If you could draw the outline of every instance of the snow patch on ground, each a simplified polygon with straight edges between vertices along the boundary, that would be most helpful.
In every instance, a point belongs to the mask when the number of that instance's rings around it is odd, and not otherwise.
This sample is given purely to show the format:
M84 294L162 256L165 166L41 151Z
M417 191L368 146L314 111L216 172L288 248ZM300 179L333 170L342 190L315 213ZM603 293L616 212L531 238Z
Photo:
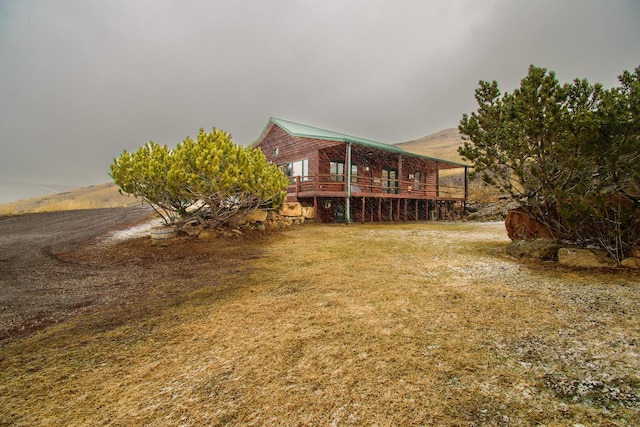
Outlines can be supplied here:
M106 243L115 243L131 239L136 238L147 236L150 234L150 229L154 227L160 226L163 224L163 220L160 218L156 218L137 225L123 230L119 230L113 231L108 234L103 241Z

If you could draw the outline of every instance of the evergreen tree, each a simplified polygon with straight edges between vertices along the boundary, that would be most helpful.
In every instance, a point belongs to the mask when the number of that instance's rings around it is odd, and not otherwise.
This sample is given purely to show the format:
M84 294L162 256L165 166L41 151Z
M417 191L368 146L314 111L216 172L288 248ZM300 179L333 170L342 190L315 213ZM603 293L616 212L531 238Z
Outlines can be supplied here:
M269 163L261 151L243 147L232 142L231 137L227 132L214 128L209 134L201 128L195 141L188 136L172 151L153 142L141 147L133 154L125 152L111 164L111 176L123 192L141 197L152 205L167 223L195 220L206 226L216 226L233 222L259 208L279 209L284 202L288 180L276 166Z
M582 245L593 244L605 247L618 262L631 246L638 244L640 229L638 218L640 211L638 204L640 176L639 143L640 66L634 73L626 72L620 76L621 87L604 90L600 84L592 85L586 80L575 80L569 84L560 85L553 72L532 65L519 87L511 93L501 94L496 81L490 83L481 81L475 95L479 108L470 115L464 114L459 126L465 142L458 152L474 164L475 173L482 173L485 180L507 193L524 208L528 214L551 228L558 238Z

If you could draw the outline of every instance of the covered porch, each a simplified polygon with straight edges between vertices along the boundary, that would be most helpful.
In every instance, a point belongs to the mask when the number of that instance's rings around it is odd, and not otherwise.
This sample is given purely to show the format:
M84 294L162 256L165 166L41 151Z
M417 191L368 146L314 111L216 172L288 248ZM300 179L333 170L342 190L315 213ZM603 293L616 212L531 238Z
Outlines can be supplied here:
M291 176L287 192L287 201L297 201L314 208L315 217L322 222L370 222L450 219L464 214L468 190L467 165L408 153L402 150L394 151L387 146L382 149L376 146L343 142L317 151L317 161L312 162L308 175Z

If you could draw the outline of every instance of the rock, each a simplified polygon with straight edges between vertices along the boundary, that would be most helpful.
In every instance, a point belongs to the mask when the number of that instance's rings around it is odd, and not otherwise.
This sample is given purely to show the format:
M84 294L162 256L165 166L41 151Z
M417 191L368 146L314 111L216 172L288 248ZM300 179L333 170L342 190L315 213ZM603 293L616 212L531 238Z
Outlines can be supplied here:
M280 212L281 215L288 217L297 217L302 216L302 207L300 203L285 203L282 208Z
M273 211L268 211L267 214L267 221L275 221L277 218L277 213Z
M254 229L261 232L266 230L266 226L264 222L256 222L254 225Z
M204 230L198 234L198 238L204 240L212 238L213 237L218 237L216 236L218 235L214 236L210 231Z
M244 219L246 223L263 222L267 220L267 211L259 209L248 214Z
M470 220L480 220L488 218L494 218L500 215L500 209L498 206L492 205L469 214L467 218Z
M506 218L509 211L518 208L518 204L508 199L501 199L499 201L487 204L480 203L475 205L471 201L466 207L466 212L468 212L467 219L475 221L476 220L484 221L502 219Z
M185 224L181 229L181 231L185 232L188 236L193 237L198 237L199 235L203 230L201 226L192 224Z
M514 240L507 246L506 251L510 256L521 258L529 258L545 260L555 260L558 256L558 250L562 246L552 239L540 238L541 239L527 240Z
M632 247L630 251L628 255L630 256L628 257L639 258L640 258L640 247Z
M613 268L617 267L616 261L606 255L607 253L601 250L582 249L572 248L560 248L558 251L558 262L563 265L571 267L588 268Z
M315 217L314 208L312 207L302 207L302 215L304 218L305 219L314 219Z
M231 234L237 236L241 236L243 234L241 230L237 229L232 229L231 232Z
M527 214L523 208L509 210L505 221L505 225L509 238L514 240L544 238L553 239L554 237L553 233L549 227Z
M621 262L621 266L626 268L635 269L640 269L640 257L630 257L625 259Z

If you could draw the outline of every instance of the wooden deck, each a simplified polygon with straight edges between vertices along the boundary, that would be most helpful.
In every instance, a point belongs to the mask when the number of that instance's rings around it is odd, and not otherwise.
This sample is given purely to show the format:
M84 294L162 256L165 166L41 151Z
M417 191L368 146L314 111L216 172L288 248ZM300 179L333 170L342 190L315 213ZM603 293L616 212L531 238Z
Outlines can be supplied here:
M372 222L452 219L464 213L466 202L466 189L464 185L452 186L421 184L417 186L414 181L386 180L358 177L349 190L346 182L333 175L309 177L292 177L288 188L287 201L304 203L314 207L316 222ZM351 213L350 219L343 215L348 209ZM338 218L336 208L342 213Z
M422 183L418 186L414 181L391 180L382 181L381 179L358 177L357 181L351 183L350 197L370 197L386 199L410 199L436 201L466 201L466 190L464 185L456 186L431 185ZM317 197L332 198L345 198L349 196L349 191L346 181L337 180L336 176L326 175L313 177L302 177L298 176L290 178L290 184L287 190L287 199L292 202L296 199Z

